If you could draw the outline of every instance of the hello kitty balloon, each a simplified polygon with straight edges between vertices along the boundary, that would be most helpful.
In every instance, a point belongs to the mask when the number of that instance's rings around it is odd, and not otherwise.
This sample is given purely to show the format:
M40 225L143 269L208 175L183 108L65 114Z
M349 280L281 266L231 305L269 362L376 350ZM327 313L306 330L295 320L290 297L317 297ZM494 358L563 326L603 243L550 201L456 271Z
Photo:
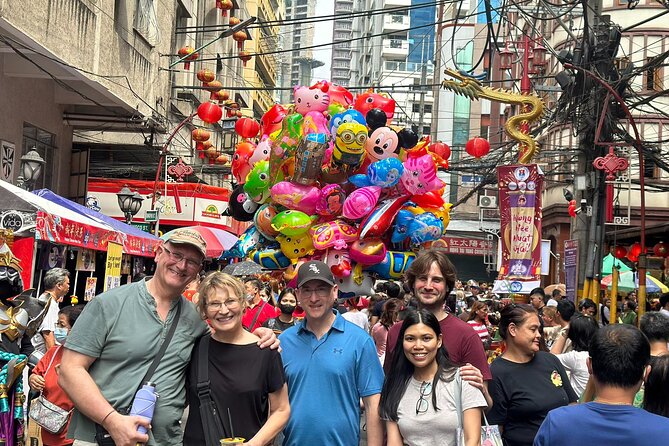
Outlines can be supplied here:
M327 110L329 103L328 87L325 85L319 86L315 85L311 87L301 86L303 87L295 87L294 92L294 97L295 111L304 116L310 112L319 112L323 113Z

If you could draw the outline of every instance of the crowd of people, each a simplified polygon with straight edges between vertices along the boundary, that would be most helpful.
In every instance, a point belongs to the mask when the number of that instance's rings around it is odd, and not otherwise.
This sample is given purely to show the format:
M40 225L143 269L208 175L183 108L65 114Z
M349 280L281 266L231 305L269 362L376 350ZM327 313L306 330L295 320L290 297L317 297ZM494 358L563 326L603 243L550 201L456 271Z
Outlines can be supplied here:
M421 250L402 281L377 282L375 294L340 300L335 278L327 264L313 259L298 267L295 288L273 289L254 276L241 280L219 271L200 275L207 247L200 235L185 228L167 233L155 254L155 275L101 294L84 306L69 306L46 318L36 334L44 343L44 355L30 375L29 386L44 398L73 415L61 432L42 431L43 446L152 445L215 446L221 438L253 445L359 445L363 431L368 446L479 445L487 425L496 426L504 446L594 444L616 441L626 445L651 445L669 432L669 295L662 295L663 311L648 311L637 323L633 297L625 301L620 323L606 323L604 308L585 298L577 307L557 290L547 296L541 287L532 291L526 304L498 298L484 284L459 282L453 265L441 249ZM129 413L137 390L149 381L159 396L151 419ZM48 298L58 301L67 292L69 277L61 270L48 274Z

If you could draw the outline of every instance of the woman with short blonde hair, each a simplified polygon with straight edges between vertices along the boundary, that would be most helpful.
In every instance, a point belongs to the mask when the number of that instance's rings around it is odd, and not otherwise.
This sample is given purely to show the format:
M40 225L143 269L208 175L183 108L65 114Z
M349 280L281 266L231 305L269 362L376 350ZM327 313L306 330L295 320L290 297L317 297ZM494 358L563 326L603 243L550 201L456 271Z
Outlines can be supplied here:
M183 440L184 446L209 446L199 408L200 400L197 387L199 374L198 366L201 355L206 355L208 367L208 381L212 399L216 405L217 413L225 431L224 436L235 436L245 438L245 444L263 446L271 442L287 423L290 413L287 390L281 357L277 350L261 349L257 346L258 339L243 328L242 318L246 305L243 284L235 278L222 272L215 272L205 277L198 289L200 297L197 307L201 315L210 325L212 332L198 341L193 351L187 377L187 399L190 407Z

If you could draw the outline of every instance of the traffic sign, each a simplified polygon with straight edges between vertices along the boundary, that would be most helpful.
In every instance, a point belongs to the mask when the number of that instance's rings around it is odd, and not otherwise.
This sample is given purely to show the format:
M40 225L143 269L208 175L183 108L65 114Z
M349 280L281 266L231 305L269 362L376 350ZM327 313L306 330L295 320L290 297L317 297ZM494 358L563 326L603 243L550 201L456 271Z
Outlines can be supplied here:
M145 217L145 221L148 222L156 222L158 219L158 210L146 210Z

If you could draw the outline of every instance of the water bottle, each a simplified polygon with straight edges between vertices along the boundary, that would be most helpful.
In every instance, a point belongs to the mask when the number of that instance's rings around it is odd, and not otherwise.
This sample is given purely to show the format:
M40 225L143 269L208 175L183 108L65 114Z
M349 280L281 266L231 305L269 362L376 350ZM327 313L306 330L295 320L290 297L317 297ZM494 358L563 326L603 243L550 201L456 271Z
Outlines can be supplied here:
M130 413L132 415L137 415L147 419L151 423L158 395L155 392L155 383L147 382L137 392L134 399ZM137 432L144 434L147 434L148 430L143 426L138 426Z

